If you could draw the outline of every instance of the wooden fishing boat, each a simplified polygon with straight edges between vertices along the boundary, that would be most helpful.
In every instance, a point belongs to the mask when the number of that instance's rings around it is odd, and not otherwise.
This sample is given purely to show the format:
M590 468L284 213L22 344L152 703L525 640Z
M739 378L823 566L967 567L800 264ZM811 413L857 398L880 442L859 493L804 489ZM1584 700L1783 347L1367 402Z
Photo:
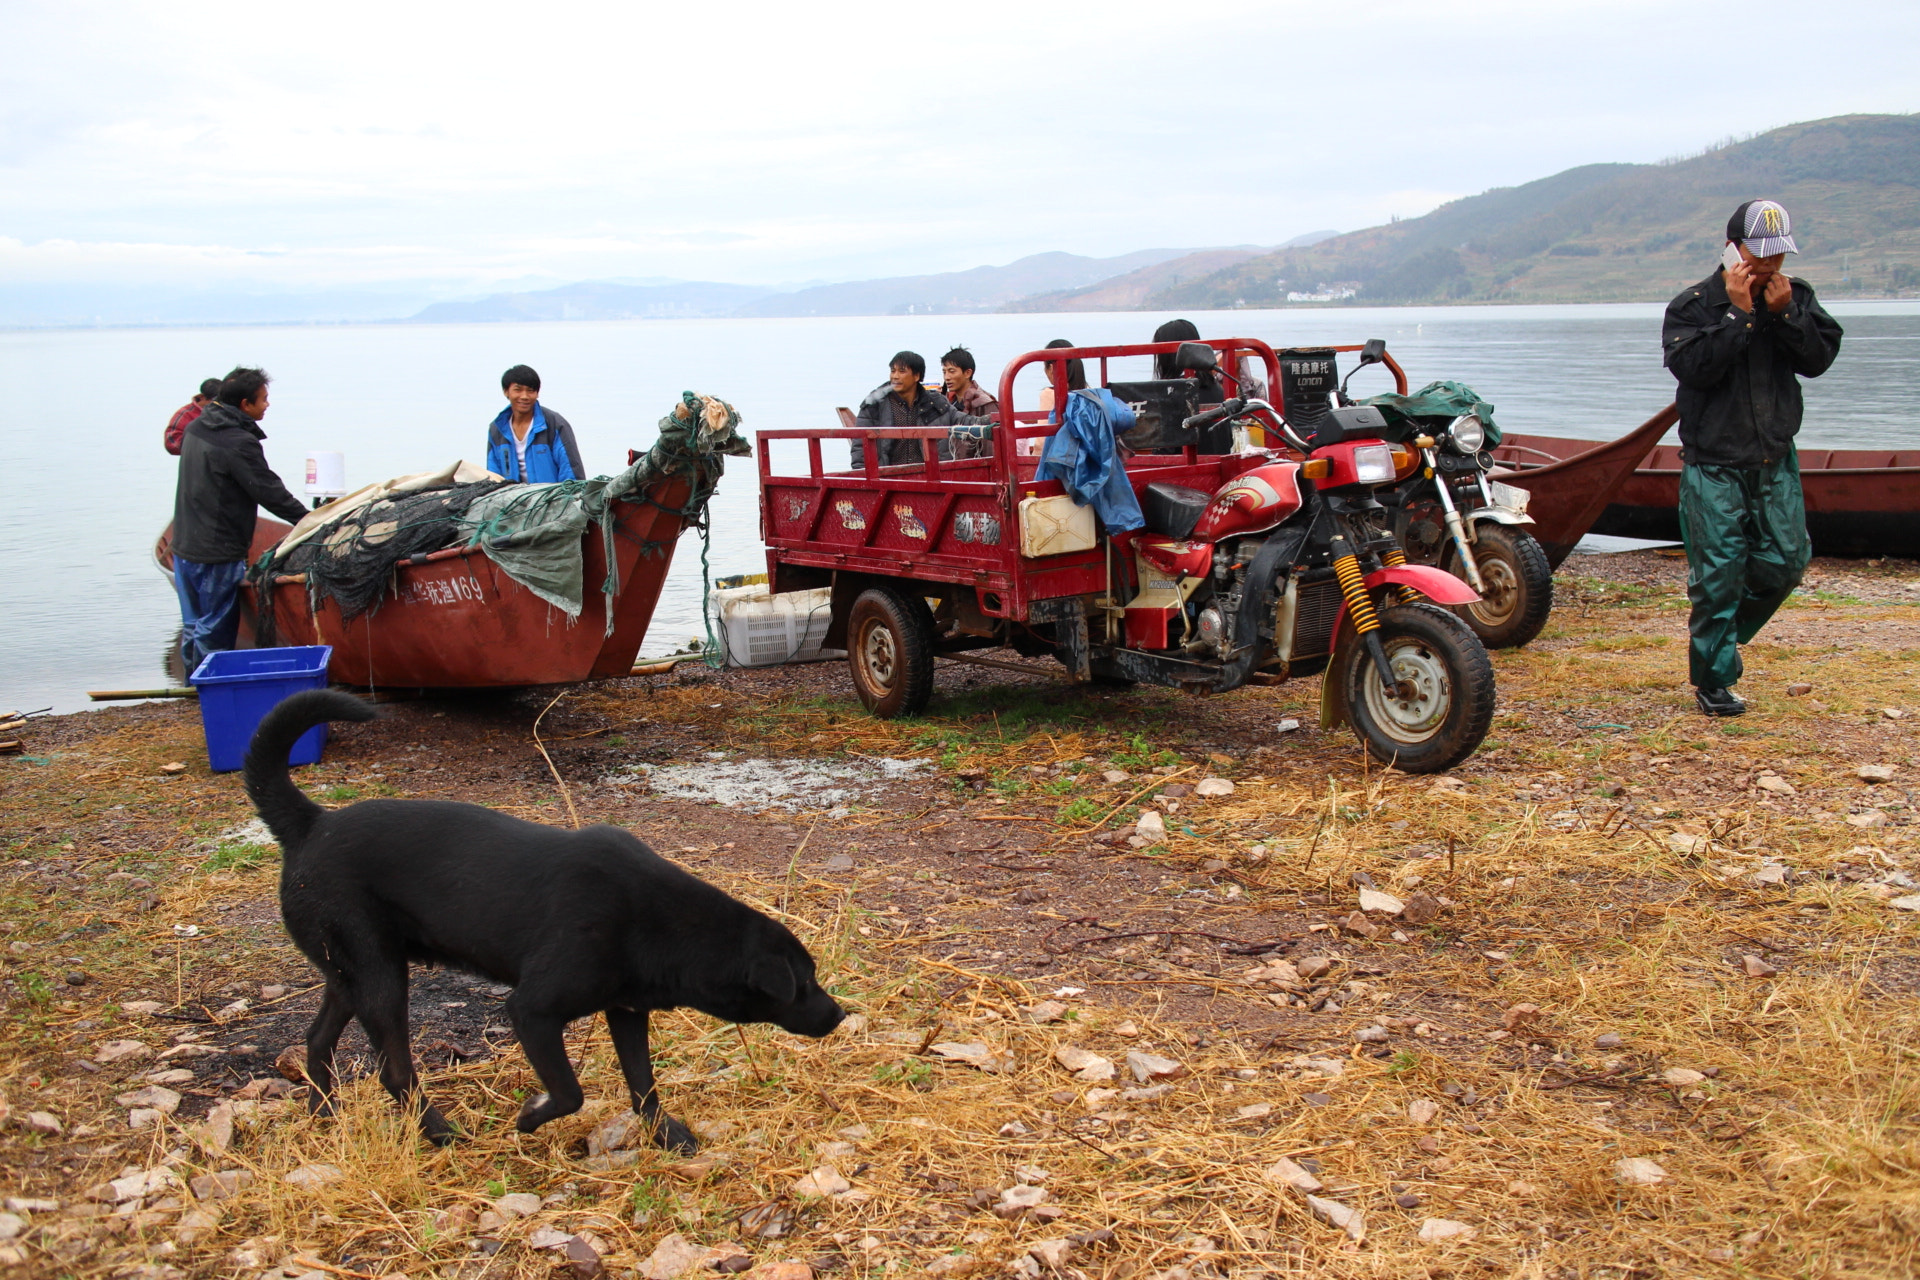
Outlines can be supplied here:
M276 645L331 645L330 677L334 682L371 688L499 688L568 683L625 676L631 672L668 573L677 537L700 513L722 468L721 452L745 452L729 424L723 432L701 437L700 449L668 448L664 430L654 477L612 504L613 562L619 588L612 601L612 621L600 584L608 578L607 542L599 525L590 520L582 537L584 595L580 614L573 619L510 576L477 543L412 556L398 563L378 605L348 621L334 597L323 595L315 609L303 574L275 574L269 596L272 627L257 628L260 594L251 582L242 587L243 647L251 646L255 630L267 630ZM256 527L254 556L277 543L289 526L262 518ZM155 547L156 564L171 574L170 528Z
M1808 529L1815 554L1840 557L1889 556L1920 559L1920 450L1833 450L1802 448L1799 457ZM1644 458L1591 525L1594 533L1669 541L1678 541L1679 446L1660 445ZM1593 448L1593 442L1559 437L1510 435L1495 458L1512 451L1513 466L1579 457Z
M312 607L302 574L276 575L270 596L276 645L332 645L331 681L370 688L491 688L570 683L630 674L669 569L674 542L683 526L678 512L688 499L688 482L678 478L653 492L657 503L623 502L617 505L615 555L621 588L614 600L613 630L608 634L605 597L596 588L586 591L580 616L573 620L506 574L477 546L446 549L400 563L391 588L377 608L345 621L337 601L323 596L317 613ZM596 585L605 578L607 564L600 529L591 525L583 536L584 582ZM244 585L240 647L254 647L259 600L252 583ZM272 546L290 527L264 518L256 532L255 554ZM155 557L170 574L171 558L164 533ZM643 554L649 543L659 547L653 556Z
M1529 529L1547 554L1550 563L1556 568L1588 532L1597 530L1595 525L1640 463L1678 419L1677 409L1671 404L1631 432L1615 440L1603 442L1508 434L1494 451L1496 466L1493 478L1529 491L1528 513L1536 523ZM1567 447L1554 452L1539 445L1545 439Z

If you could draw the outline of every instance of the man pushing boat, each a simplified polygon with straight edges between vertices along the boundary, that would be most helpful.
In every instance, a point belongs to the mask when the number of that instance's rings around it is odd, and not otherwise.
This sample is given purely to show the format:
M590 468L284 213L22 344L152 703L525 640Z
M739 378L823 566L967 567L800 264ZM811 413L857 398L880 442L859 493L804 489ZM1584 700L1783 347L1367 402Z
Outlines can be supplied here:
M1722 266L1668 304L1663 329L1664 363L1676 378L1682 458L1678 516L1689 562L1689 676L1700 710L1710 716L1738 716L1747 708L1733 688L1743 671L1738 646L1751 640L1799 583L1811 555L1794 440L1801 426L1803 404L1799 378L1821 376L1839 353L1842 329L1820 306L1809 283L1781 273L1786 254L1798 252L1786 210L1772 200L1751 200L1738 207L1728 222Z
M234 647L239 623L238 598L259 506L290 523L298 523L307 512L268 465L260 443L266 436L259 424L269 407L269 377L258 368L237 367L222 380L211 403L185 427L181 444L172 535L174 579L182 614L181 657L189 675L209 653Z

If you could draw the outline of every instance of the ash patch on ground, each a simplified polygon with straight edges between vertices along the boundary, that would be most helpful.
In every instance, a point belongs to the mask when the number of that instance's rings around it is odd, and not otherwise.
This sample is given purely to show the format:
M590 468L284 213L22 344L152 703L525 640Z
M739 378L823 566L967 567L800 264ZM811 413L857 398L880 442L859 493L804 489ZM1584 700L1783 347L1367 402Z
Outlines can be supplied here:
M665 765L638 764L628 771L603 778L602 785L629 786L644 782L658 795L713 804L755 812L774 808L791 812L843 806L891 784L913 777L931 766L929 761L888 758L878 758L844 763L816 760L729 759L719 754L705 762Z

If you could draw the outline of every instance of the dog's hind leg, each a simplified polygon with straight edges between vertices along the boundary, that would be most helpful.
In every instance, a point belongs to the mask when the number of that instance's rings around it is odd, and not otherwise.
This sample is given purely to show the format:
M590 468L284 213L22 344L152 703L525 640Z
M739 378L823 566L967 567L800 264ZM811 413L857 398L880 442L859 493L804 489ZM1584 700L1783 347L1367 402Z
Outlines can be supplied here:
M407 963L402 959L396 964L384 963L369 966L358 991L356 1012L377 1055L381 1083L404 1110L416 1110L424 1136L437 1145L446 1145L454 1139L454 1128L422 1094L411 1051L408 1012Z
M650 1058L649 1014L610 1007L605 1012L611 1038L630 1092L633 1111L651 1125L652 1141L659 1147L685 1155L696 1152L698 1144L692 1132L660 1107Z
M509 998L508 1011L518 1040L527 1060L547 1091L527 1100L517 1117L516 1126L520 1132L529 1133L548 1121L578 1112L584 1103L584 1095L565 1048L564 1031L567 1019L553 1015L529 1013L523 1008L515 1008L515 999Z
M341 990L341 981L336 975L328 980L324 989L322 1003L307 1031L305 1072L309 1085L309 1106L314 1115L332 1115L334 1100L334 1056L338 1039L353 1014L353 1010Z

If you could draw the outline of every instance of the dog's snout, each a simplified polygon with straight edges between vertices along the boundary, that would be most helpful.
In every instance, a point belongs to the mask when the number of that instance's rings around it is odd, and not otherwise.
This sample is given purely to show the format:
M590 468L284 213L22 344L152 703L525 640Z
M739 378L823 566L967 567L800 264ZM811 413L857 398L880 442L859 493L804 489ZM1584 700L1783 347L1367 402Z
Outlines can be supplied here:
M783 1028L791 1032L817 1038L830 1034L847 1016L841 1006L821 988L816 986L796 1003L788 1018L780 1020Z

